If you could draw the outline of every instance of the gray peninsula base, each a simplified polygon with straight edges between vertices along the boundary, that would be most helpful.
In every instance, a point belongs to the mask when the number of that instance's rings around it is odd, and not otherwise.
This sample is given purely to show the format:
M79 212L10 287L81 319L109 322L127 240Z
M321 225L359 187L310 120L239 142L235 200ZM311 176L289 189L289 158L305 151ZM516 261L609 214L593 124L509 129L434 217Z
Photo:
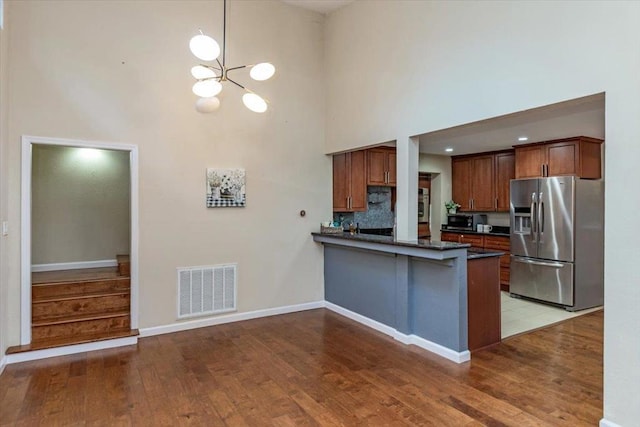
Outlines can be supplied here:
M408 242L397 242L390 238L361 239L356 236L331 236L314 233L314 240L324 244L325 300L329 303L328 307L361 321L376 328L377 324L387 326L377 328L403 342L417 345L459 363L469 360L467 332L467 245L453 245L427 244L428 241Z

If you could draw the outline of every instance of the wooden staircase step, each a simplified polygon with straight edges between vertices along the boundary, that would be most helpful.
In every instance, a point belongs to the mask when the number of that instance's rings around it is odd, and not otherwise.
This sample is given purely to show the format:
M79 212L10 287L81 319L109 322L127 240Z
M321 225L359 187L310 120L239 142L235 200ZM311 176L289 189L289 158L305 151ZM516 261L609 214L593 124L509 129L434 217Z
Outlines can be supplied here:
M83 269L61 270L38 272L32 272L32 284L50 283L57 282L66 282L83 281L98 280L113 279L119 277L117 266L107 267Z
M70 323L77 323L95 320L99 320L115 318L123 316L129 316L129 310L123 310L110 313L90 314L83 314L71 316L67 316L64 318L43 320L36 322L32 322L32 327L40 327L45 326L58 325Z
M32 323L36 325L43 322L73 318L78 316L101 315L120 312L128 313L130 306L130 296L129 292L118 293L105 295L103 294L87 296L69 296L59 300L49 299L51 300L33 302L32 307Z
M66 337L71 338L82 335L98 333L106 333L115 330L119 330L130 329L130 316L129 311L96 315L78 316L32 323L32 342L38 342L42 340L60 338Z
M50 299L55 297L72 296L81 296L89 293L130 291L130 277L119 277L111 279L100 279L80 281L74 281L32 284L32 301L36 302L40 300Z
M118 266L118 273L122 276L129 276L130 274L130 257L127 253L127 255L116 255L116 258Z
M45 339L25 345L8 347L6 354L12 354L64 346L77 344L81 344L106 340L136 336L140 334L137 329L114 329L109 331L100 333L90 333L68 337Z
M118 291L104 291L90 292L83 294L77 294L57 296L44 297L40 297L34 301L32 300L33 304L50 302L55 301L65 301L70 300L87 298L108 296L123 295L130 295L130 290L122 290Z

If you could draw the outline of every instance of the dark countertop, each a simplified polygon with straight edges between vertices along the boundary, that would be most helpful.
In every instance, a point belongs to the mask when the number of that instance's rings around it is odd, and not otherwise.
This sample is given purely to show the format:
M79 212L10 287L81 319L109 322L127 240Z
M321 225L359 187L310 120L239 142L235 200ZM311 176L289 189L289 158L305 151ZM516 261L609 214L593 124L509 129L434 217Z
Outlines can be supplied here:
M471 248L467 250L467 260L482 258L493 257L500 257L506 253L498 251L493 250L481 249Z
M457 243L453 242L444 242L424 239L420 239L409 241L396 240L391 236L386 236L366 234L351 234L348 232L333 234L335 233L325 233L313 232L312 235L317 236L337 238L362 242L387 244L395 246L400 246L444 251L446 250L471 248L470 244Z

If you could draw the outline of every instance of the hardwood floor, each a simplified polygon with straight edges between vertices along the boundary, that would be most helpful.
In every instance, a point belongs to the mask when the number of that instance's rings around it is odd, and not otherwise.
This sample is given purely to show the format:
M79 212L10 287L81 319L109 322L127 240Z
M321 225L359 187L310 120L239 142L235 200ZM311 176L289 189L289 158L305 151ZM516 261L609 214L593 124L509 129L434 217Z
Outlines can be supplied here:
M534 426L596 426L602 415L602 361L603 311L595 312L532 333L513 337L490 349L474 352L471 363L457 365L416 347L399 344L392 339L324 309L320 309L140 339L138 346L93 352L7 366L0 379L0 425L50 426L63 425L134 425L261 426L335 425Z

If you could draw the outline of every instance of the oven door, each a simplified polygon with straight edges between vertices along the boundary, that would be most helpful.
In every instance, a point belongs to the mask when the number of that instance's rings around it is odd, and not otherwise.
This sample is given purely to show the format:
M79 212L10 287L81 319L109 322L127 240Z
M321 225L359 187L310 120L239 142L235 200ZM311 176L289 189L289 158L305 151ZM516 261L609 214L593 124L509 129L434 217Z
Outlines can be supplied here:
M418 200L418 222L423 222L427 220L425 218L426 214L425 205L423 201L422 200Z

